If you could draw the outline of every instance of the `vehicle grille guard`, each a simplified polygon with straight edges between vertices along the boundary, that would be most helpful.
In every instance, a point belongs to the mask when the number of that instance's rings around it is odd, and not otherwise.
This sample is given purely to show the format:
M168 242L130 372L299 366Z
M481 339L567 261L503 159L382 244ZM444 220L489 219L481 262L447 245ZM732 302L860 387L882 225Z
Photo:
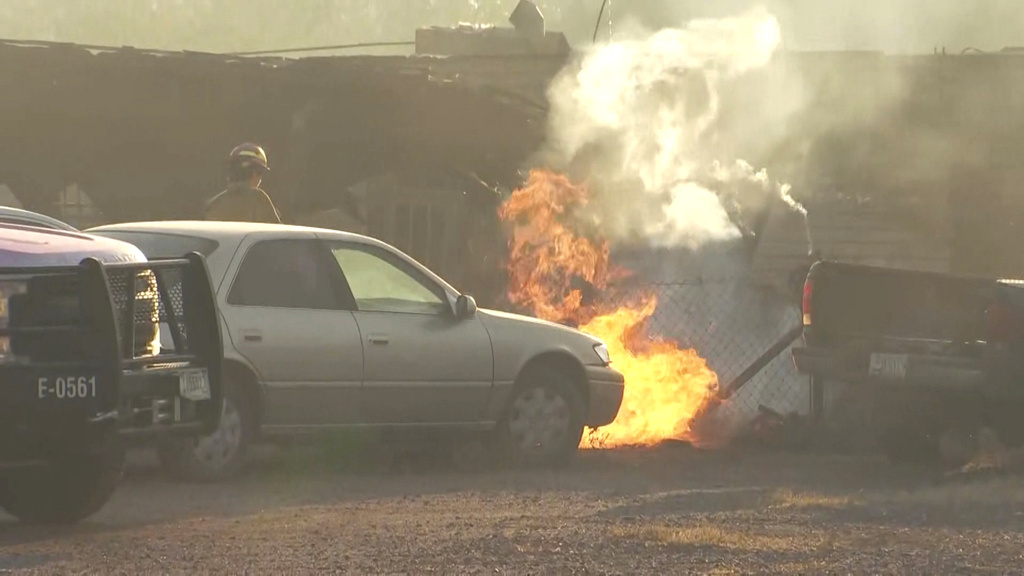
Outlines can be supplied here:
M221 370L223 354L220 326L213 289L205 259L201 254L193 252L177 259L158 259L147 262L104 263L95 258L85 258L78 266L24 268L0 268L0 282L12 279L26 283L24 292L10 296L7 302L7 324L0 327L0 338L6 337L13 360L8 365L55 371L92 366L105 380L117 385L106 387L97 404L99 408L93 421L131 419L124 412L123 400L137 394L138 377L176 369L205 368L209 376L211 399L197 407L201 431L213 431L219 422L222 401ZM167 325L174 345L173 353L157 353L149 348L151 341L159 342L158 333L152 328L161 324Z

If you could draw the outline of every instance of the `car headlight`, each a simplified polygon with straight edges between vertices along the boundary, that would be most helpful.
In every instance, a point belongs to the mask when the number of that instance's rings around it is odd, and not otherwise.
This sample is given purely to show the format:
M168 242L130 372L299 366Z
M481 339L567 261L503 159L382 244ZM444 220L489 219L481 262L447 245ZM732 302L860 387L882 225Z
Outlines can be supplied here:
M10 308L9 301L12 296L23 294L27 291L27 281L0 281L0 328L4 329L8 328ZM0 362L8 361L13 359L11 352L9 335L0 335Z
M595 352L601 360L603 364L607 365L610 364L610 354L608 348L604 343L594 345L594 350Z

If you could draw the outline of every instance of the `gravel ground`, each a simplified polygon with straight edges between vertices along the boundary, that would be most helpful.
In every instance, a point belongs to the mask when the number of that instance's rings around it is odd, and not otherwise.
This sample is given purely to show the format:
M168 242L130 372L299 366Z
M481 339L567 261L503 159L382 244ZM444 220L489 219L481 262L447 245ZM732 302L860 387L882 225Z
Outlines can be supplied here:
M572 468L560 471L445 472L422 467L410 472L385 472L371 465L341 464L321 447L259 455L244 478L218 485L177 484L162 479L145 455L137 458L124 485L101 513L79 526L58 530L25 527L0 517L0 574L145 574L149 573L264 574L350 573L355 574L828 574L931 574L1021 573L1024 569L1024 491L1017 476L952 480L868 458L726 451L709 454L674 446L648 450L586 451Z

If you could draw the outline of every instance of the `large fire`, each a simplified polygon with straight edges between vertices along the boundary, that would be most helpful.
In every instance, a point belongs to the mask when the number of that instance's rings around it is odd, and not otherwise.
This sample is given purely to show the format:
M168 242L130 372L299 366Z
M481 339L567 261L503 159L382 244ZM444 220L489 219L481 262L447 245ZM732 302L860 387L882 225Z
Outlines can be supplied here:
M615 282L631 275L628 270L610 266L608 242L603 238L588 238L572 230L568 224L574 212L588 201L587 189L570 181L566 176L543 170L533 170L525 186L515 191L500 208L499 217L511 226L508 297L512 303L527 308L540 319L577 325L581 331L602 339L608 346L614 367L626 376L625 396L617 419L610 425L589 432L583 440L583 447L611 447L654 444L671 439L693 439L692 421L716 398L718 378L694 349L680 349L674 342L650 336L647 325L657 306L656 295L646 290L624 289Z

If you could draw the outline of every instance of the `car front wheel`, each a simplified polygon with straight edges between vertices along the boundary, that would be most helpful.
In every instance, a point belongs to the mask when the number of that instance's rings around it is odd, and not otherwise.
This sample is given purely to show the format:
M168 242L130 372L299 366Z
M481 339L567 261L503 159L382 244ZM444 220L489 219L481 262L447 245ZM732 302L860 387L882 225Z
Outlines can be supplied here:
M503 452L514 465L528 467L562 465L568 463L577 452L582 436L584 425L584 413L583 402L572 383L572 379L562 371L554 369L535 369L522 376L514 389L498 430L498 436Z
M244 390L234 382L225 381L225 393L221 416L217 429L208 435L195 437L173 438L162 441L158 447L158 455L165 470L172 476L183 480L199 482L211 482L220 481L236 475L241 471L246 453L252 437L254 420L251 405Z

